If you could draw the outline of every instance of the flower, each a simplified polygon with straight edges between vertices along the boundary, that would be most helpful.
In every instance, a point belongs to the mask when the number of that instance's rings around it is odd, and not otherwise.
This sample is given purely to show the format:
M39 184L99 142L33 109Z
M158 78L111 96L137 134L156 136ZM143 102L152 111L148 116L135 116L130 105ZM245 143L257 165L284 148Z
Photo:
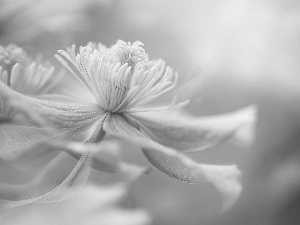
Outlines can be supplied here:
M41 64L40 60L34 61L23 49L16 45L11 44L6 47L0 46L0 81L6 84L6 86L15 91L10 93L18 96L18 93L32 97L39 96L39 98L47 98L48 94L52 93L57 93L54 95L59 95L60 91L60 87L58 78L61 79L63 75L63 70L59 71L56 76L53 76L55 68L47 62ZM26 106L22 99L16 97L5 102L5 94L3 94L0 99L0 113L8 118L19 114L18 117L20 117L20 111L26 119L38 121L39 115L28 109L28 105ZM13 104L8 101L15 101ZM59 96L60 100L63 96ZM53 94L50 96L54 97Z
M1 66L0 75L0 80L16 91L24 94L33 96L37 94L41 95L45 93L50 92L47 86L51 82L47 82L52 78L52 85L55 80L53 76L54 68L55 67L51 66L38 65L39 63L34 62L27 53L21 48L16 45L10 44L5 48L0 45L0 68Z
M3 98L14 104L13 98L25 102L32 112L43 119L42 127L23 127L10 136L6 135L0 150L1 154L13 152L32 145L57 138L64 140L80 141L86 143L100 142L106 134L132 141L141 146L146 157L156 168L172 178L189 183L209 182L220 191L224 199L224 208L227 208L233 204L241 192L241 187L239 181L240 172L235 165L224 166L200 164L187 157L183 152L198 151L221 143L229 139L236 139L243 140L252 136L255 119L255 109L251 106L236 112L221 115L198 118L189 116L182 112L182 109L189 101L178 103L176 95L168 106L156 107L146 105L168 92L175 87L178 75L161 60L149 60L141 42L127 43L120 40L109 49L101 44L89 43L85 46L79 48L77 55L75 44L66 51L59 50L56 57L73 75L78 81L76 92L78 97L72 98L66 97L57 102L57 97L51 93L46 100L38 96L30 97L11 90L5 83L0 83L0 92ZM86 164L92 159L91 152L87 150L81 157L77 165L67 179L70 180L79 174L81 166ZM21 129L29 130L34 138L28 137L20 141L20 135L25 136ZM12 71L12 76L15 71L16 64Z

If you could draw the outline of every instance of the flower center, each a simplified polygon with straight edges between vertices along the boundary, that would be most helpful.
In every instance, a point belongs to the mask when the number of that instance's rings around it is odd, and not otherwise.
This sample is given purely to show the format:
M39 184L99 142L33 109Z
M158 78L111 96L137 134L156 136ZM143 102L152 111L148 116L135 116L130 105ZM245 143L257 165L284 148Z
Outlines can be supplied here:
M129 42L127 43L123 41L119 40L110 50L110 54L114 59L113 61L116 63L120 62L122 64L128 63L132 68L133 69L138 62L142 61L146 61L147 57L147 56L144 49L143 48L143 43L137 41L132 44Z
M65 51L59 50L60 55L56 56L59 61L70 70L79 81L92 92L101 108L109 112L116 113L133 112L142 111L136 107L145 105L170 90L176 85L177 79L177 74L169 67L165 67L165 62L161 60L149 61L148 57L143 48L143 44L137 41L132 44L122 41L118 41L115 45L110 48L105 47L91 43L84 47L80 47L80 51L77 55L75 52L75 45ZM159 108L151 108L151 110L159 110L177 106L175 96L170 106ZM74 71L65 59L72 63L75 66L79 73L74 72Z
M131 67L126 63L122 65L119 63L114 66L108 63L103 62L103 73L98 74L99 76L99 80L97 84L97 93L98 101L101 107L108 111L113 112L121 104L125 97L129 89L129 83L131 76Z
M111 112L115 112L126 96L130 88L130 83L134 69L139 62L144 62L147 57L145 51L142 47L143 45L141 42L127 43L123 41L118 41L111 49L107 49L102 54L89 46L82 48L79 55L77 55L77 63L79 71L87 78L89 89L94 93L100 106L107 111Z

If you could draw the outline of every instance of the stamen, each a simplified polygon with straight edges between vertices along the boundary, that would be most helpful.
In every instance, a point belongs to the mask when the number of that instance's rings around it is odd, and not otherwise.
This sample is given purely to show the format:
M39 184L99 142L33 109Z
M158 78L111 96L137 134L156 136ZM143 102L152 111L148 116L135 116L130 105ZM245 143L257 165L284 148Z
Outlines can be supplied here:
M1 67L0 67L0 80L7 85L9 85L8 80L8 74L6 70L2 70L4 69Z
M158 97L174 88L177 82L178 78L177 74L175 72L175 79L173 82L166 80L166 82L163 81L163 79L156 85L153 87L152 87L150 91L144 95L138 97L135 101L131 101L130 104L128 104L124 110L124 111L127 110L134 108L141 105L144 105L152 101ZM166 73L170 72L171 71L167 71Z
M175 87L178 79L177 73L173 73L171 68L165 66L165 62L161 60L155 61L149 61L141 42L127 43L123 41L119 41L114 46L109 49L100 44L90 43L87 46L79 48L79 53L75 56L75 45L65 51L58 51L61 55L75 66L80 74L76 74L65 61L61 57L57 57L77 78L85 86L94 94L101 108L107 111L117 113L128 112L135 112L140 111L136 107L147 104ZM153 108L154 111L159 110L166 110L171 108L180 107L186 103L180 103L176 105L177 98L175 96L172 103L166 107Z
M82 77L75 73L73 69L68 65L67 61L63 59L60 55L55 55L56 59L61 63L62 63L62 65L68 69L81 84L87 88L90 89L88 85L82 78ZM65 51L57 51L64 56L64 55L61 53ZM68 61L71 61L71 59L69 56L70 60ZM66 59L68 59L67 57Z

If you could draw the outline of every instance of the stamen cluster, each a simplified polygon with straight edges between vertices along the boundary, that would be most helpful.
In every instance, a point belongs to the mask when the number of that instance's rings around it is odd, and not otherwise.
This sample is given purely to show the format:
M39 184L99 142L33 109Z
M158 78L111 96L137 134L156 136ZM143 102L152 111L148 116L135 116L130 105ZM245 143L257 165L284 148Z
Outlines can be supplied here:
M132 112L136 112L138 107L145 105L168 91L174 87L177 81L177 75L170 67L166 67L165 62L161 60L149 61L141 42L137 41L131 44L123 41L119 41L110 48L94 43L90 43L86 46L79 48L79 53L75 54L75 45L65 51L59 50L57 57L75 76L82 84L92 92L100 106L105 110L113 113ZM170 107L174 106L177 100L175 96ZM72 67L76 68L75 72L65 59L72 63Z

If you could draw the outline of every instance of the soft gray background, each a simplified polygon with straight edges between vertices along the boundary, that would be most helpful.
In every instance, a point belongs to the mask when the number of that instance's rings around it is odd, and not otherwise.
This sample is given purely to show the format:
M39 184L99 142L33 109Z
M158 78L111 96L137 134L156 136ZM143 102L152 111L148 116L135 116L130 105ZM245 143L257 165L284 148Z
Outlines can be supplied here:
M220 195L208 185L188 185L171 179L154 169L151 174L141 177L133 186L130 192L129 205L147 208L153 216L155 225L184 225L206 224L215 225L250 224L254 225L265 224L299 224L300 196L299 158L300 134L300 109L299 105L300 95L300 43L300 3L295 0L191 0L187 1L175 0L149 0L145 1L123 0L110 0L104 4L94 1L89 5L79 9L86 19L75 20L77 15L63 28L44 30L34 36L24 39L21 31L4 20L0 25L0 44L5 45L11 42L19 44L32 54L41 53L56 65L54 55L57 49L65 48L73 43L84 44L89 41L101 42L109 46L119 39L132 42L136 40L142 41L150 57L165 59L169 65L179 72L181 85L196 75L196 81L203 80L194 84L192 88L181 88L182 98L190 97L193 102L186 108L195 115L204 115L230 111L254 103L258 105L258 118L256 140L252 148L248 148L230 143L189 155L199 162L217 164L238 164L243 174L242 181L244 189L241 197L233 208L223 214L219 213L221 202ZM128 144L123 152L124 159L142 165L150 165L137 147ZM105 183L117 180L117 176L93 172L94 182ZM12 179L4 167L1 172L2 179ZM42 17L33 13L31 23ZM52 6L54 11L59 9L61 3Z

